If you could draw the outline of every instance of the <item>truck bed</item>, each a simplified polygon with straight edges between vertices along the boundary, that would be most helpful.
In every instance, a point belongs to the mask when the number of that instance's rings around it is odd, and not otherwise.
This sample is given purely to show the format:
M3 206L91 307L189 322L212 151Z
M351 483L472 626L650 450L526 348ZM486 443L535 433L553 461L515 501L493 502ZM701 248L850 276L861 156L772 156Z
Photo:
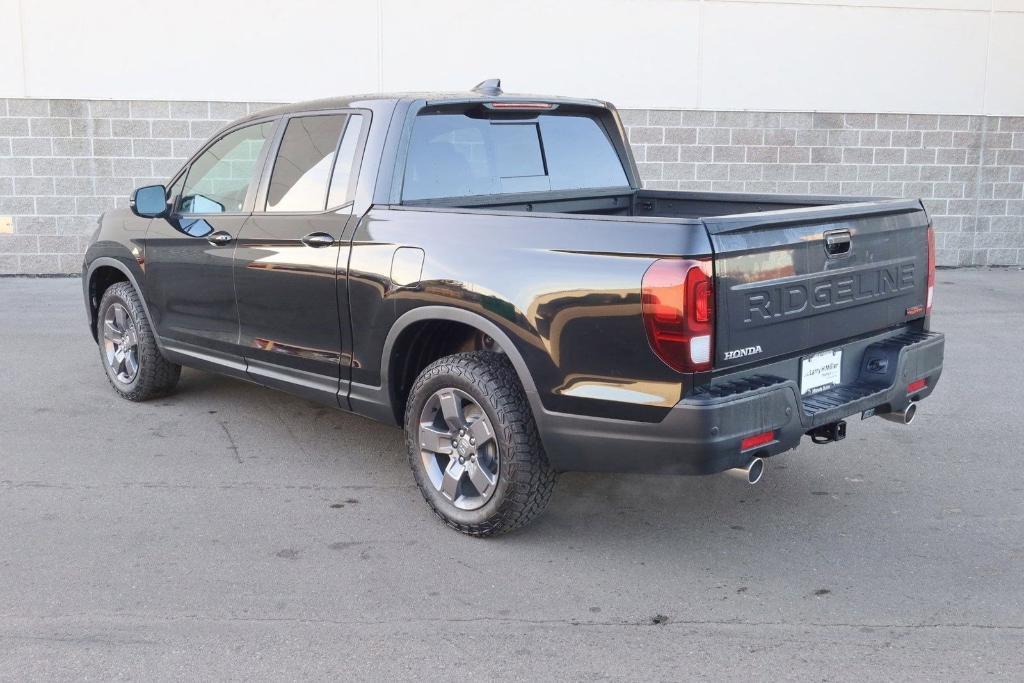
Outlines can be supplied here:
M927 315L928 219L918 200L822 196L767 195L643 190L606 192L592 191L585 196L571 193L546 193L532 197L521 195L450 200L433 200L427 204L437 209L483 213L532 213L538 221L559 214L585 218L610 217L625 225L635 219L637 229L629 233L638 246L645 243L653 223L677 223L682 230L700 230L710 242L715 280L715 371L734 369L829 347L842 341L906 325ZM681 250L664 256L701 257ZM832 240L838 241L839 252L829 252Z
M553 192L513 195L494 195L435 200L405 201L405 205L441 208L470 209L640 217L649 218L681 218L698 219L731 215L876 201L865 197L754 194L715 192L684 192L657 190L611 190L603 193L592 191L583 194L579 192Z

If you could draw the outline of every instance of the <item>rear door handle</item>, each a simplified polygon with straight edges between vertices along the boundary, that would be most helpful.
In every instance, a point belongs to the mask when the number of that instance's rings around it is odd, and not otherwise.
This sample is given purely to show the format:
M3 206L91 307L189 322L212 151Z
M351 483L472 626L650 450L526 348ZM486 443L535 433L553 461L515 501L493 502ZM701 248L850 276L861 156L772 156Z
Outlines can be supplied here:
M228 244L233 241L233 236L225 231L217 231L207 236L207 241L211 244L217 246L223 246Z
M333 245L335 241L331 235L321 232L314 232L305 236L300 240L307 246L315 248L320 248Z

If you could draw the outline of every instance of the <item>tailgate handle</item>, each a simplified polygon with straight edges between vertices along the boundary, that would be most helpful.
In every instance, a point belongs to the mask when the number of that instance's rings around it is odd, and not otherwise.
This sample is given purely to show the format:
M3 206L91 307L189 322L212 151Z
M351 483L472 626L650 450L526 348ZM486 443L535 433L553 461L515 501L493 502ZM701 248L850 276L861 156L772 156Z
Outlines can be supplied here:
M824 233L824 244L826 253L831 257L837 257L844 256L850 253L851 247L851 236L849 230L838 230Z

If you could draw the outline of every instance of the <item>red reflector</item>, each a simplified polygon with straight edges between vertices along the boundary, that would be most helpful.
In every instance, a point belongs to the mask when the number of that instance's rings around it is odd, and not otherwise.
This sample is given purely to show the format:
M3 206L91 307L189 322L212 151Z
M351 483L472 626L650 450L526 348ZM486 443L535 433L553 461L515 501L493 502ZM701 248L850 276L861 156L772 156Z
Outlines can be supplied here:
M907 389L907 393L910 394L920 391L927 387L927 383L926 379L920 379L915 381L908 385Z
M775 440L774 431L769 431L743 439L741 443L741 451L745 451L753 448L767 444Z

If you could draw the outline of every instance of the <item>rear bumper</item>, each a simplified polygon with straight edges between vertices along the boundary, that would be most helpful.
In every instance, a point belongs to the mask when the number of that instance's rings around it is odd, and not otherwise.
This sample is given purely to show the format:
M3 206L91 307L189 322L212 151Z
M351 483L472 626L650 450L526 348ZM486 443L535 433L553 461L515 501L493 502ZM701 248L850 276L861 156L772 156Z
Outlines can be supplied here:
M873 409L876 414L900 411L912 400L920 400L930 395L942 371L944 336L938 333L905 331L880 335L844 345L843 384L824 393L802 399L797 381L785 377L798 377L799 358L758 369L761 374L739 373L717 380L697 397L682 400L658 424L545 412L537 417L544 443L553 465L562 471L599 471L686 474L710 474L745 465L753 456L767 457L796 448L807 431ZM743 452L740 445L745 438L773 430L774 441ZM922 378L927 382L925 388L908 395L907 385Z

